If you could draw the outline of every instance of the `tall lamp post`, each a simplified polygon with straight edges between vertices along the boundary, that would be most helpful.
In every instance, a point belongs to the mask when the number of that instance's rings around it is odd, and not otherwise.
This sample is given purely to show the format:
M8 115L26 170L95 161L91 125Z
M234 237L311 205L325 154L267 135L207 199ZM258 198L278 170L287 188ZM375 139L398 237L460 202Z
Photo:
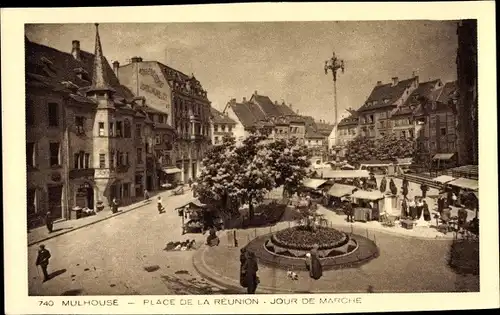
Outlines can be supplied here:
M332 57L328 60L325 61L324 70L327 75L329 70L330 70L332 74L334 90L334 110L335 114L334 123L334 128L337 128L338 119L338 115L337 92L336 86L337 76L337 71L340 70L344 73L344 60L338 59L335 53L334 51ZM337 135L335 134L335 146L337 143Z

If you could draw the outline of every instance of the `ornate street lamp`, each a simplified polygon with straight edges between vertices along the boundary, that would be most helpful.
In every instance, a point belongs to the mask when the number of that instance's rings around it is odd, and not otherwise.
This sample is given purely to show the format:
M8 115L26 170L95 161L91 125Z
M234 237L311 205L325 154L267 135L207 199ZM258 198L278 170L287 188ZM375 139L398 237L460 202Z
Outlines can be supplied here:
M338 59L334 51L333 54L331 58L325 62L324 68L325 74L328 74L329 69L330 70L332 74L333 79L334 91L334 109L335 113L334 124L335 128L337 128L338 118L337 94L336 86L337 76L337 71L340 70L344 73L344 60ZM337 142L337 137L335 137L335 142Z

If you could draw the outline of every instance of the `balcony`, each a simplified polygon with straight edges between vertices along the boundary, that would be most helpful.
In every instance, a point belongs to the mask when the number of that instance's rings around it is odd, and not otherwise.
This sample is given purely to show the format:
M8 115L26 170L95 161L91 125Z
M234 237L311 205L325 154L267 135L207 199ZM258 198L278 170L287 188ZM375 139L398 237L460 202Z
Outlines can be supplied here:
M124 173L128 172L128 171L130 167L130 165L120 165L116 167L116 172L119 173Z
M94 177L94 169L92 168L88 168L86 169L73 169L69 171L69 179L85 178L90 177Z

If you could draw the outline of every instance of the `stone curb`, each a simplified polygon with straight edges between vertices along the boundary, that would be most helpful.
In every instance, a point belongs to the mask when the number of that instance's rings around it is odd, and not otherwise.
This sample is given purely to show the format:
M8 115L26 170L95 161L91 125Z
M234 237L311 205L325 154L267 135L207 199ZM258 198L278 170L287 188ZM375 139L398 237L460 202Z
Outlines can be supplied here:
M70 229L67 230L57 234L51 235L47 237L28 243L28 247L32 246L56 237L70 233L75 231L95 224L109 219L120 215L137 209L145 206L150 203L144 203L131 208L126 210L123 210L119 212L95 221L90 222L74 228Z

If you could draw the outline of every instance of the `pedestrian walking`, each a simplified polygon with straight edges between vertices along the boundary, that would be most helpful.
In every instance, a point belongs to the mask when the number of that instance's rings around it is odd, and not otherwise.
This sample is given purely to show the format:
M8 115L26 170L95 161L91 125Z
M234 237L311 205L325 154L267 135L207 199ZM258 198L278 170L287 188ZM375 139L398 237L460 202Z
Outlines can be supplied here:
M422 192L422 198L426 198L427 190L428 192L429 188L424 182L420 187L420 188Z
M397 195L397 188L395 184L393 179L391 177L389 184L389 188L391 192L393 195Z
M247 287L246 280L246 266L247 254L246 247L244 247L240 249L240 285L245 288Z
M50 252L44 247L46 246L42 244L39 248L38 255L36 261L36 266L40 266L42 270L44 278L43 282L45 282L49 280L49 275L47 269L48 269L49 261L50 257L51 259L51 255Z
M387 186L387 180L385 176L384 176L381 181L380 188L380 192L384 194L386 190Z
M113 198L111 206L112 209L112 213L117 213L118 211L118 202L116 198Z
M402 195L406 198L408 194L408 186L403 185L402 188Z
M354 213L352 205L350 201L346 199L344 199L343 202L344 202L344 206L345 212L347 216L347 222L354 222L354 218L353 215Z
M150 199L149 193L147 189L145 189L144 192L144 198L147 203Z
M319 247L316 243L310 252L306 254L306 268L308 269L309 273L309 290L307 291L311 292L312 290L313 281L318 280L322 277L322 266L318 256L318 251Z
M251 251L247 251L246 259L245 264L245 276L246 280L245 282L247 286L247 293L250 294L255 294L257 288L259 283L260 283L258 276L257 277L258 265L257 260L254 252Z
M47 211L45 217L45 223L49 233L52 233L53 231L53 223L54 219L53 219L51 211Z
M416 213L417 217L415 218L419 219L421 218L423 211L424 203L423 205L422 199L418 199L416 202Z
M438 213L441 214L445 206L445 198L441 195L438 197L437 204Z
M162 204L162 200L161 196L158 196L157 201L157 205L158 211L161 215L162 212L163 214L164 208Z
M193 183L192 179L190 177L188 180L188 185L190 189Z

